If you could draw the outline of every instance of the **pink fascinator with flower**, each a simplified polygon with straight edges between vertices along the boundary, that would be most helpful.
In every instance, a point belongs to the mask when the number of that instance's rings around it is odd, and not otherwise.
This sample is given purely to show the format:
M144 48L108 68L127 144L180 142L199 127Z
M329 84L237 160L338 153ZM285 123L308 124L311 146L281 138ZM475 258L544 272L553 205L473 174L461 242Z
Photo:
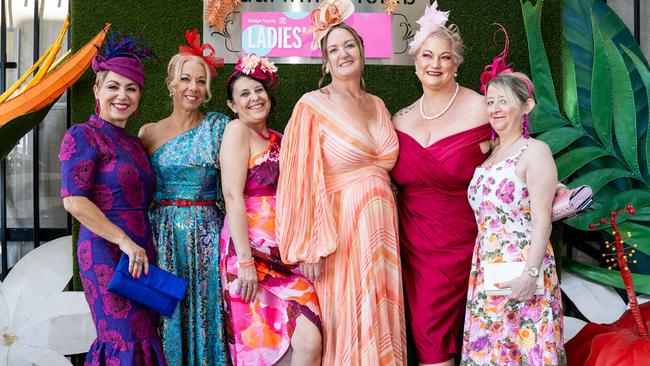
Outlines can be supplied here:
M251 54L239 58L235 66L235 70L228 80L228 84L230 83L233 76L240 73L248 76L261 82L267 82L272 89L277 89L277 68L274 63L268 60L268 58L260 57L255 54Z
M431 5L426 7L424 15L417 21L420 27L416 33L413 40L409 45L409 52L411 55L415 54L432 32L437 29L446 25L449 15L449 11L442 11L438 10L437 0Z
M320 4L318 8L312 11L310 15L312 26L306 30L305 34L315 33L311 46L312 51L318 48L320 42L330 28L343 22L354 12L354 4L349 0L325 0Z
M485 66L484 71L480 77L481 87L480 91L484 94L487 86L490 81L500 73L515 73L515 70L510 66L513 64L507 64L507 59L509 47L509 38L506 30L501 24L495 24L499 27L496 32L503 32L505 36L505 45L503 51L493 59L492 63ZM528 81L524 78L520 79L524 82L528 90L529 96L532 96L532 87Z
M192 55L200 57L206 62L210 69L212 78L217 75L217 68L224 67L224 58L216 57L216 53L213 47L208 43L201 44L201 40L197 29L193 29L192 31L188 30L185 31L185 36L188 46L182 45L179 46L179 54L186 55ZM207 49L207 54L204 53Z

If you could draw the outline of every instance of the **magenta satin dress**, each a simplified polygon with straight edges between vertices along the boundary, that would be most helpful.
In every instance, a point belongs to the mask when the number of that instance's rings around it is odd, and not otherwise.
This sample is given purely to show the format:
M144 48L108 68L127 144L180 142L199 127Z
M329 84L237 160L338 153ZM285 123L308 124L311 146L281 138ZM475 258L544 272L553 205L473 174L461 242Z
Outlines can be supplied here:
M398 204L403 280L406 297L407 320L416 345L419 363L439 363L454 357L459 352L458 343L463 320L472 253L477 233L477 224L467 198L467 189L475 169L488 157L480 151L479 143L488 140L492 134L489 123L446 137L425 148L409 135L397 130L401 152L391 174L399 189Z

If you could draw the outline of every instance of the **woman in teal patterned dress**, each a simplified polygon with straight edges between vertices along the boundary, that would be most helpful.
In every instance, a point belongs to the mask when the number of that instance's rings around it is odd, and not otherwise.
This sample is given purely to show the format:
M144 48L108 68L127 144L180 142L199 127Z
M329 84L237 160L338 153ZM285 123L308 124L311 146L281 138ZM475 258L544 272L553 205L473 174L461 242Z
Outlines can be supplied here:
M210 98L209 84L212 64L206 62L204 58L181 47L181 52L171 59L168 66L167 84L173 103L173 113L159 122L144 125L138 134L151 157L157 181L154 197L154 205L149 214L155 243L158 252L157 263L160 267L186 279L189 285L186 297L170 319L163 319L161 336L166 359L170 366L193 365L228 365L222 316L222 303L219 270L219 241L224 213L224 207L220 180L219 153L223 131L230 118L218 113L201 114L199 107ZM191 32L187 40L193 45Z

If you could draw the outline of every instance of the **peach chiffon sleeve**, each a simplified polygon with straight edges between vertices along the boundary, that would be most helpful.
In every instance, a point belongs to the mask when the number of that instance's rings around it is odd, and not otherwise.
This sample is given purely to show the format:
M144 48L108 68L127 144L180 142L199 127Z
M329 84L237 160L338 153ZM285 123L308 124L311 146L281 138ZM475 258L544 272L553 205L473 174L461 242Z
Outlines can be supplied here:
M305 101L300 100L295 107L285 130L281 145L280 160L280 170L276 204L276 234L281 258L285 263L292 264L303 261L307 263L315 263L336 250L338 241L333 214L325 186L324 170L321 146L322 137L319 126L319 118L323 118Z

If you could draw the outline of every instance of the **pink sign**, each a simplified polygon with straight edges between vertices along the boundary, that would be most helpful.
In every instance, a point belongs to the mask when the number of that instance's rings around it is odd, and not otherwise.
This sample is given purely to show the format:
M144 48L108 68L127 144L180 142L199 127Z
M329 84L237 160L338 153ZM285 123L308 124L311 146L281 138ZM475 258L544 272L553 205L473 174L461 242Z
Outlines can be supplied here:
M303 12L242 12L242 49L245 54L254 53L261 56L270 57L321 57L320 49L311 50L311 45L314 33L304 34L311 25L309 13ZM367 58L392 58L392 43L391 32L392 28L391 15L387 13L355 13L346 20L346 24L352 26L360 35L363 39Z

